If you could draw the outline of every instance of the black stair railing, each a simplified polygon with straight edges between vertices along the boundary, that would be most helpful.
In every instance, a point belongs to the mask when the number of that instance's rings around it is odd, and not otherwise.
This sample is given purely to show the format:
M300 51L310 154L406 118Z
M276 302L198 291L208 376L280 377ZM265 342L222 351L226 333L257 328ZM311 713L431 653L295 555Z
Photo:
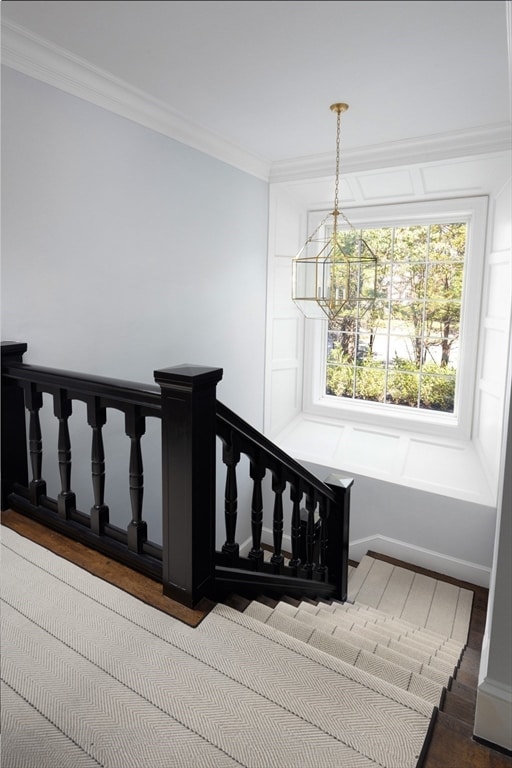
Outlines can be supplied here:
M216 387L223 369L184 365L153 372L158 387L24 364L25 343L2 342L2 509L14 509L161 582L164 594L186 605L195 607L204 596L215 600L232 590L248 594L261 592L346 598L351 478L333 475L323 483L216 399ZM104 488L108 467L102 434L111 408L124 414L126 436L130 444L128 478L131 517L124 529L112 524ZM141 442L148 417L161 420L162 502L162 546L148 539L148 527L144 517L144 466ZM72 482L72 450L69 423L74 401L85 402L91 441L91 505L88 513L77 509ZM58 422L57 452L60 486L56 499L47 496L47 483L42 475L44 442L40 414L45 393L53 399L53 413ZM216 552L216 441L222 442L222 460L226 469L224 501L225 543ZM239 509L238 482L241 456L247 456L250 468L243 484L252 482L250 510ZM264 481L273 495L271 515L271 541L263 546ZM237 537L238 519L250 515L251 544L246 554L241 553ZM283 535L290 535L291 553L283 551ZM291 515L285 514L284 507L289 499Z
M287 593L293 596L314 596L335 597L345 601L347 592L349 527L350 519L350 490L354 480L334 473L323 482L217 400L217 434L223 445L223 459L227 467L225 501L226 540L221 553L217 554L216 582L218 592L221 588L226 593L236 589L235 580L243 581L246 592ZM237 469L242 454L248 457L253 484L251 518L252 545L247 556L241 556L236 538L237 518ZM267 560L261 545L263 521L262 482L268 473L273 496L272 531L271 555ZM282 549L284 530L284 501L290 499L289 527L291 546L291 558L287 559Z
M161 418L161 396L158 388L67 371L23 364L23 357L28 345L2 341L2 509L12 508L153 578L161 580L162 562L162 547L147 539L146 524L142 518L143 486L143 468L140 441L145 429L145 420L150 417ZM126 435L130 443L130 460L127 469L131 515L124 529L111 523L105 497L106 468L103 441L103 430L110 408L124 413ZM89 512L78 509L72 483L72 449L68 422L76 401L85 402L91 435L91 507ZM49 395L53 402L53 413L58 422L57 446L47 445L42 432L43 393ZM55 498L47 496L47 481L42 476L43 452L52 458L56 446L60 486ZM80 467L80 472L85 474L86 468Z

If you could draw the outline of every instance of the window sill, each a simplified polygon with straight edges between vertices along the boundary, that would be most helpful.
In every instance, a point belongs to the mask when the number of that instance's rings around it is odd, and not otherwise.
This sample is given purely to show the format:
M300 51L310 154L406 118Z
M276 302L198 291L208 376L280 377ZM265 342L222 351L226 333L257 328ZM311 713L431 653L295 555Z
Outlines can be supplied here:
M479 457L472 442L462 440L448 439L420 432L372 426L367 423L323 418L302 413L291 421L280 433L272 438L277 445L298 461L305 461L320 465L331 471L340 471L357 474L492 507L496 506L496 491L490 485Z

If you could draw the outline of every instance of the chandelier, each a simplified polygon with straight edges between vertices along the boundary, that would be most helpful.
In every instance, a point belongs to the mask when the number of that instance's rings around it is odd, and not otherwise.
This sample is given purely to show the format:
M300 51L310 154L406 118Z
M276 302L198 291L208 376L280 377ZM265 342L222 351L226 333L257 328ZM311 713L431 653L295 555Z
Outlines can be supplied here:
M365 311L375 299L377 275L377 258L369 246L338 206L340 154L340 134L341 114L349 108L346 103L335 103L330 108L337 116L336 151L336 164L334 208L321 222L292 262L292 299L306 317L321 317L325 314L331 322L344 310L360 314Z

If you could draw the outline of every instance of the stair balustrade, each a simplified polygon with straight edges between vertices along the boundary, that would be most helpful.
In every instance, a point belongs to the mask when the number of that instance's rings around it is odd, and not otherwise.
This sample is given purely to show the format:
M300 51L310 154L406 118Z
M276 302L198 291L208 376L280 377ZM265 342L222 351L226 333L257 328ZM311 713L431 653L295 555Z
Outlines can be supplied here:
M275 596L332 597L345 601L347 592L351 478L331 474L324 483L216 399L216 387L222 376L222 369L183 364L154 372L155 386L25 364L26 343L2 342L2 509L11 508L162 583L163 594L193 608L204 597L215 600L235 591L249 596L264 592ZM107 467L103 436L109 413L112 409L124 414L126 436L130 442L128 476L131 517L125 528L112 524L105 494ZM149 540L147 523L144 519L144 467L141 441L149 417L161 421L162 498L162 545ZM91 506L88 513L78 509L72 486L72 452L69 421L75 401L85 402L91 442ZM44 440L40 414L44 404L43 393L53 398L53 414L58 422L57 456L61 489L55 499L47 496L47 483L42 475ZM252 483L250 509L239 508L238 483L241 456L248 458L249 472L243 483ZM263 484L267 477L273 496L271 542L263 544L264 497ZM224 511L216 510L217 441L222 443L222 461L225 466ZM240 520L250 521L251 541L242 554L237 535ZM285 526L284 499L290 500L289 531L292 552L282 551ZM216 515L224 513L225 543L216 549Z

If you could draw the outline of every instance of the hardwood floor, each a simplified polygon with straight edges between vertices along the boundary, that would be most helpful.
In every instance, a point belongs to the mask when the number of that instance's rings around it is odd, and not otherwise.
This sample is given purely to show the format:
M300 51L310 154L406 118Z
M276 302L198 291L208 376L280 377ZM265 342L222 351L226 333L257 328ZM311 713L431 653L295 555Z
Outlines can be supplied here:
M475 710L479 667L487 608L488 590L435 573L370 551L370 556L470 589L474 592L474 598L467 647L451 688L447 693L442 709L438 712L421 768L512 768L512 757L475 741L472 734ZM11 510L2 512L1 523L59 555L160 610L191 626L197 626L214 604L205 600L195 609L190 609L162 595L160 585L156 582L33 521Z
M1 513L1 523L20 534L99 577L158 609L191 626L196 627L213 606L212 602L204 600L195 609L191 609L163 595L161 584L97 552L11 510L6 510Z

